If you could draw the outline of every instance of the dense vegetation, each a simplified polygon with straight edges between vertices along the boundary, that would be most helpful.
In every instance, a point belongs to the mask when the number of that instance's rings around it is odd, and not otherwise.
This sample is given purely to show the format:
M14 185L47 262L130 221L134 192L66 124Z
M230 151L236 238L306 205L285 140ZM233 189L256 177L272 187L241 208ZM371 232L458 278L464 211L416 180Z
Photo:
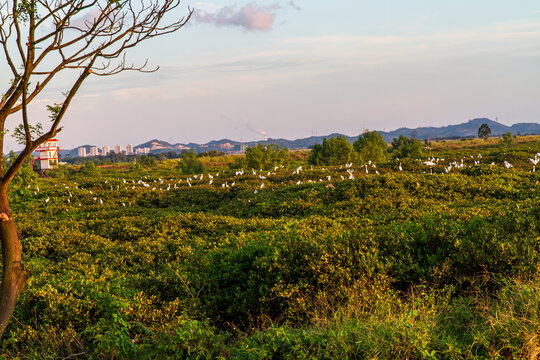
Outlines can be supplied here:
M234 157L201 157L206 173L187 176L176 159L138 166L99 167L91 162L82 167L61 168L38 180L26 175L11 191L11 202L24 246L24 264L32 274L1 344L1 354L7 359L184 359L329 359L536 358L540 350L540 174L533 170L540 156L539 138L517 138L510 142L476 141L437 142L421 149L425 158L314 166L306 164L306 155L290 154L290 164L266 169L232 169L244 160ZM403 141L400 145L416 149L417 145ZM187 154L186 160L198 162Z

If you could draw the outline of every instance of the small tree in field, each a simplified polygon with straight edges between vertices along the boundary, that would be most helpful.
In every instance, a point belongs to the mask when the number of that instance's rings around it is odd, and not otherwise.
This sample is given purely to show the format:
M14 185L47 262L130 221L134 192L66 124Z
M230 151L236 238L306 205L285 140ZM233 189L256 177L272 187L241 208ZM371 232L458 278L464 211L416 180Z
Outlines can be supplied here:
M486 140L489 136L491 134L491 130L487 124L485 123L484 123L479 127L478 132L478 137L483 139Z
M286 164L289 159L289 151L287 148L274 144L265 145L259 144L254 147L248 147L245 152L245 155L248 167L255 169L261 169L268 170L276 166L282 165Z
M514 141L514 137L513 137L511 132L507 132L502 135L502 143L507 146L511 146Z
M191 174L200 173L204 172L204 165L194 152L192 149L187 152L182 152L178 164L178 168L181 169L183 174Z
M366 132L359 137L353 144L353 148L358 154L360 160L366 162L370 160L377 162L381 162L385 160L386 156L387 145L380 133L376 131Z
M55 136L61 129L60 124L78 90L90 75L103 76L113 75L128 70L143 71L154 71L158 69L146 69L146 63L141 66L128 65L125 60L125 51L148 39L178 30L187 22L193 11L189 10L187 17L165 24L164 16L179 5L181 0L0 0L0 46L6 66L11 72L11 78L0 100L0 237L2 249L3 270L0 291L0 336L2 335L12 315L17 298L24 286L29 275L21 266L22 250L8 201L8 187L27 159L38 146ZM46 126L29 122L27 107L60 73L64 82L71 74L72 82L68 87L64 100L57 104L49 105L51 123ZM3 149L7 118L16 113L20 114L19 123L13 134L24 148L9 166L3 166Z
M391 148L390 150L393 158L420 158L424 156L422 143L418 140L410 138L400 135L399 138L394 138L391 144Z
M350 161L353 150L352 146L344 136L338 136L327 139L323 139L323 144L315 144L312 149L311 154L308 160L309 163L315 165L339 165L344 164Z

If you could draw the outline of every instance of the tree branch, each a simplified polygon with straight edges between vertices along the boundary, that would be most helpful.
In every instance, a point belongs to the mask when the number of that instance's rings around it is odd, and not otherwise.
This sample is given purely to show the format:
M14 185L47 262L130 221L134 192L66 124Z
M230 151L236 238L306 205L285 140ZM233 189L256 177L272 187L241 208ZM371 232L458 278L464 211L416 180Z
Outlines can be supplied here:
M165 14L179 5L179 0L152 1L148 2L142 1L137 11L133 6L131 1L126 0L121 3L109 2L104 6L99 8L99 14L90 22L86 21L83 26L71 26L75 21L74 17L98 4L97 0L88 1L83 0L62 2L58 1L57 7L50 8L47 1L39 0L39 4L46 5L47 17L55 21L55 28L47 34L32 42L33 48L38 44L50 40L49 44L38 54L32 66L33 70L31 76L44 76L27 97L27 102L31 102L60 71L67 69L82 69L86 67L89 60L95 56L108 60L123 57L116 65L112 65L110 61L105 62L106 66L92 68L98 76L114 75L124 71L154 72L159 68L147 69L147 60L142 66L126 65L125 51L148 39L175 31L184 26L191 17L193 10L188 7L188 15L181 19L168 25L160 26ZM61 60L52 70L35 70L47 58L59 56ZM12 104L8 112L12 114L22 109L22 104ZM80 33L75 36L71 36L68 41L63 42L66 33L74 30ZM44 16L35 24L45 26Z

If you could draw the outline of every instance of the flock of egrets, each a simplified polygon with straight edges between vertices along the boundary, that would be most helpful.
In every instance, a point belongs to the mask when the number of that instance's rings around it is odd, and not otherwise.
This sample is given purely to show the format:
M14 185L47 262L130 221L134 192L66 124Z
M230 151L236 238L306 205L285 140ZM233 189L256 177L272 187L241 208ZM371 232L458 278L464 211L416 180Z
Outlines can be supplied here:
M326 183L328 187L333 187L332 182L337 181L353 180L362 174L380 175L378 167L374 162L369 161L365 164L356 166L352 163L331 167L298 166L292 172L283 166L277 166L270 170L238 170L234 172L224 171L165 179L160 177L154 179L150 176L144 176L138 179L111 179L103 178L102 184L82 185L74 181L69 184L64 182L60 187L64 187L64 199L66 203L82 207L83 200L89 200L98 205L103 205L107 196L101 193L101 197L94 193L89 187L96 186L103 190L107 189L111 194L122 191L128 192L140 188L146 189L150 192L166 192L184 187L201 186L232 188L241 184L249 183L251 185L243 188L256 193L264 188L268 182L296 185L315 183ZM430 158L426 160L417 159L418 163L425 166L423 173L432 173L438 165L439 174L447 174L454 170L481 165L482 155L476 157L463 158L458 161L447 161L441 158ZM537 165L540 161L540 153L536 153L529 161L532 166L531 172L535 172ZM36 196L40 195L39 185L32 189L32 185L28 185L28 189ZM506 160L501 164L507 170L514 166ZM395 163L399 172L403 171L402 163L398 159ZM119 204L125 207L133 204L129 201L124 201ZM48 195L44 201L48 204L51 199ZM488 166L497 166L493 161Z

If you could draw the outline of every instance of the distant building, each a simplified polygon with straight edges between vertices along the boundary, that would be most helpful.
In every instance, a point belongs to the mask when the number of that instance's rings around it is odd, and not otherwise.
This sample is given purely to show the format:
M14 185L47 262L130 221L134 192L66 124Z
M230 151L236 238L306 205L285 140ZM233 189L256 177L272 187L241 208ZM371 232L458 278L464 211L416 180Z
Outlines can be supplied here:
M110 150L109 146L103 146L102 151L102 155L105 156L109 154Z
M99 155L98 150L99 149L95 146L94 146L90 148L90 152L89 156L97 156Z
M57 139L50 139L44 143L39 147L35 149L39 154L35 161L39 161L40 167L43 170L51 169L55 167L58 163L59 157L59 151L62 148L57 145L58 141Z
M134 154L133 153L133 145L129 144L127 145L126 146L126 155Z
M86 148L82 147L79 147L78 150L78 156L81 157L85 157L87 156L86 152Z
M241 143L242 144L238 144L234 145L234 151L245 152L246 148L248 147L247 144Z
M150 152L150 148L147 147L143 148L144 155L145 154L149 154Z
M135 149L135 154L144 154L144 149L142 148L139 148Z
M114 148L114 152L117 154L122 154L122 146L120 145L116 145Z

